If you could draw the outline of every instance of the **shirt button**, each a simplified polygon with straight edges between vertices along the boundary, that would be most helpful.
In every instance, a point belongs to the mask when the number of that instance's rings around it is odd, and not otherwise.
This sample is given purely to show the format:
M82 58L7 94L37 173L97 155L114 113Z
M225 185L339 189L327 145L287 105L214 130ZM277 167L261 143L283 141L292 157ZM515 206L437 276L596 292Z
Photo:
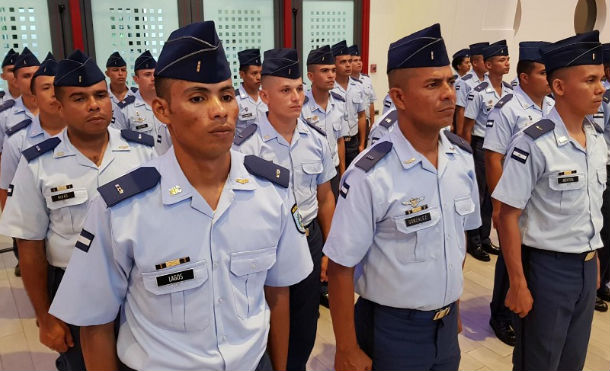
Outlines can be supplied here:
M218 300L218 304L222 304L223 302L223 298L219 298Z

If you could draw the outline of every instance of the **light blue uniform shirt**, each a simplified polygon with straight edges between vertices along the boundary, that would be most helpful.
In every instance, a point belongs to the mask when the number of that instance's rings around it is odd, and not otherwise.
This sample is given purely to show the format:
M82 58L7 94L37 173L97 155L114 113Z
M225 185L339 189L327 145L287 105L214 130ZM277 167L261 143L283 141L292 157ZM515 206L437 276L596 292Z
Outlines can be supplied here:
M97 166L70 143L66 128L58 136L62 141L54 149L41 155L29 162L22 155L12 183L12 196L8 197L5 209L0 219L0 234L26 240L45 240L46 254L49 264L63 269L67 266L82 226L90 200L97 194L98 187L124 174L153 157L155 151L150 147L126 141L116 129L108 128L109 140L101 165Z
M610 82L607 80L603 80L602 83L603 85L606 90L610 89Z
M382 112L382 114L384 114L388 111L396 108L395 107L395 106L389 95L390 94L387 94L384 99L384 104Z
M155 139L155 149L158 155L164 154L172 145L171 137L167 126L156 118L152 109L142 98L139 91L135 93L136 98L134 103L125 106L122 110L123 115L115 115L115 120L112 126L120 130L125 129L136 131L150 135Z
M456 105L466 108L469 102L467 98L471 90L485 80L485 77L487 77L487 74L485 74L483 80L479 79L477 74L471 69L467 74L456 80L455 84L456 94Z
M498 94L487 77L486 77L484 82L488 83L487 87L478 91L476 86L472 89L468 95L468 104L465 110L464 117L475 120L475 123L472 130L472 135L474 136L485 137L485 133L488 115L498 101L507 94L512 93L512 89L509 84L502 82L502 86L501 95Z
M505 162L502 176L492 195L496 199L513 207L523 210L519 221L521 233L522 243L535 248L568 253L580 253L602 247L600 232L603 220L601 211L602 195L606 185L606 173L607 147L602 134L597 132L590 121L586 119L584 125L587 147L583 148L580 144L571 138L555 107L545 118L551 120L555 125L553 129L534 140L524 131L517 134L513 140Z
M15 100L19 97L13 97L9 90L7 88L7 90L3 92L5 92L4 96L1 98L0 99L0 104L2 104L7 101L10 100Z
M6 132L9 129L23 121L29 119L33 121L35 115L26 108L21 97L15 99L15 104L10 108L0 113L0 153L2 152L4 143L7 137Z
M543 98L542 109L538 107L524 91L518 85L513 88L512 98L501 107L494 107L487 117L486 128L483 148L501 154L505 154L509 147L513 136L519 131L542 119L543 115L547 115L554 106L554 100L548 97Z
M248 94L241 83L235 93L239 109L239 114L237 119L235 132L238 133L242 131L246 127L257 120L258 116L268 111L267 105L261 100L260 95L256 101Z
M305 236L298 232L292 220L290 206L284 202L286 190L249 173L243 164L245 156L231 150L231 167L216 209L212 210L205 200L189 182L177 161L173 149L143 166L156 168L161 176L160 183L109 208L100 196L93 201L83 228L95 236L91 240L81 237L81 242L90 245L87 253L77 247L49 312L66 322L82 326L102 324L113 321L121 307L121 324L117 342L118 357L129 367L139 370L254 370L266 350L270 311L265 299L263 286L288 286L298 283L312 271L312 263ZM182 259L183 264L163 263Z
M368 120L370 116L370 104L373 104L377 100L375 92L372 83L372 81L369 75L363 74L361 73L358 78L362 83L363 90L366 98L364 101L365 105L365 109L366 119Z
M11 136L6 136L1 158L0 175L0 189L6 190L14 177L19 161L22 156L22 151L51 137L47 132L43 130L40 123L39 116L35 116L30 125L26 128L15 133Z
M339 83L335 82L335 86L332 91L338 94L344 98L346 108L345 113L349 128L347 136L352 137L358 134L358 114L365 111L367 103L365 103L366 99L362 83L350 77L348 83L346 91Z
M375 144L379 139L387 135L391 131L395 128L397 120L396 108L393 105L392 109L385 111L374 124L371 128L369 134L367 146L371 146Z
M341 191L328 238L323 251L332 261L347 267L355 267L355 291L364 298L386 306L424 310L435 310L454 302L461 296L463 286L462 263L465 257L465 231L477 228L481 223L479 214L478 193L472 155L451 143L441 131L438 150L438 169L411 146L399 129L395 129L376 143L391 142L393 147L368 173L354 165L361 159L368 156L368 150L361 153L350 166L342 178Z
M302 217L303 225L308 226L317 216L318 209L317 190L319 185L329 181L337 174L328 142L326 138L308 125L299 118L290 144L276 131L269 121L266 114L262 114L256 122L258 127L255 133L240 145L234 145L234 149L246 154L256 155L290 170L290 188Z
M309 123L309 125L317 127L326 133L326 138L332 154L333 159L333 163L335 167L339 166L339 160L337 140L348 135L348 125L344 115L345 107L345 103L336 100L330 94L326 110L316 103L311 90L308 90L305 95L306 96L301 113L301 119Z

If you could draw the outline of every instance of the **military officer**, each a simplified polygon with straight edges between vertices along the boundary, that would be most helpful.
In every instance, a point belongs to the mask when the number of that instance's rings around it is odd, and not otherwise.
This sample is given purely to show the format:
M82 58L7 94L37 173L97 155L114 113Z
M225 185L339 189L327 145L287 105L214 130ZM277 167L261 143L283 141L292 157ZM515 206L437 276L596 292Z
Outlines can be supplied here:
M261 58L259 49L247 49L239 52L238 57L240 65L240 77L242 82L236 92L236 97L239 107L239 113L238 120L236 124L236 133L240 132L247 126L257 120L259 113L263 113L267 111L265 103L260 99L259 92L261 84Z
M506 306L520 317L517 322L517 340L513 356L513 370L582 370L585 362L593 315L599 262L596 257L596 249L602 247L600 232L602 225L601 203L606 181L607 147L600 128L586 116L596 112L604 91L602 84L603 70L598 30L567 38L541 48L550 86L556 101L555 106L548 115L516 135L507 154L502 176L493 194L494 198L502 202L500 213L500 240L511 284L506 297Z
M368 140L367 147L369 147L377 142L381 138L388 134L388 133L395 128L395 124L398 118L398 114L395 107L394 108L385 112L375 123L372 127L369 136Z
M456 133L463 137L464 112L468 102L467 96L473 88L483 82L487 72L483 57L483 49L490 45L488 42L480 42L469 45L471 67L471 71L460 78L456 80L455 88L456 90L456 106L455 129Z
M305 236L298 232L285 197L290 175L288 170L255 156L246 156L231 149L238 109L231 80L231 71L213 21L190 24L173 32L162 49L155 72L155 82L158 94L153 103L155 114L169 127L175 144L164 155L131 172L100 187L101 197L93 201L62 284L50 310L52 314L69 323L80 325L87 369L118 369L119 359L128 368L140 370L271 370L267 347L275 369L285 369L289 326L288 287L308 276L312 266L307 250ZM120 310L121 325L115 341L113 321Z
M388 55L388 70L391 96L397 107L398 117L397 127L354 160L342 178L341 192L324 252L329 258L329 290L330 306L337 345L335 370L359 370L372 369L383 370L458 370L460 358L458 339L458 301L462 291L462 265L465 255L465 229L477 228L480 224L477 186L470 146L458 136L442 129L452 122L455 109L454 78L440 30L440 25L436 24L392 43ZM360 296L354 310L354 288ZM417 103L417 110L407 108Z
M13 72L16 58L19 54L11 48L7 53L4 58L1 65L2 71L0 75L0 78L6 82L7 86L7 91L0 90L0 104L1 104L9 100L13 100L17 99L20 95L19 89L16 83Z
M602 44L602 49L604 61L604 67L605 79L603 80L603 84L606 90L610 89L610 43L604 43L606 44Z
M356 80L362 82L365 97L364 101L365 107L365 116L368 123L367 128L375 122L375 110L374 103L377 98L373 87L371 78L366 74L362 74L363 64L358 45L353 45L348 48L352 59L352 70L351 77Z

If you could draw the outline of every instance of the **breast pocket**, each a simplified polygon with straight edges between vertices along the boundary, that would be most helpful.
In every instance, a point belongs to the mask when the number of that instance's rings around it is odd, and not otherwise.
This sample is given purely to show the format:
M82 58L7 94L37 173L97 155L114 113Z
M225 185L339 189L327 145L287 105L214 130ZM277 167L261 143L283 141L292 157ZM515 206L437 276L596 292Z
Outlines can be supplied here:
M581 203L583 188L586 182L586 175L583 173L575 171L571 171L569 172L563 172L549 176L549 187L557 196L550 202L560 202L560 211L566 213L578 213L583 209Z
M156 323L165 328L182 331L202 330L208 327L210 322L210 311L209 306L211 298L209 284L206 284L208 280L208 273L206 261L204 260L142 274L143 284L146 291L146 299L141 308L148 318L154 318Z
M244 319L257 314L264 309L265 304L264 289L264 284L268 270L275 264L276 258L276 247L268 248L250 251L231 252L230 265L232 286L235 312L239 318Z
M148 133L149 132L153 129L153 127L152 123L147 122L143 117L139 116L135 117L130 117L130 122L132 130L134 130L140 132Z
M323 165L321 161L317 161L315 162L303 163L301 167L303 172L301 185L305 188L309 189L310 192L317 192L317 179L319 175L323 172Z
M470 195L456 197L454 202L455 206L455 211L459 216L464 218L475 211L475 204L472 199Z
M80 232L87 210L88 193L87 189L68 189L60 191L52 191L46 192L45 197L47 207L50 211L49 215L50 225L49 227L58 234L68 237L73 234Z
M421 262L437 258L438 252L443 250L438 245L442 246L442 240L443 236L439 233L436 227L441 218L440 210L435 206L413 214L397 216L393 218L397 229L401 236L401 240L396 255L399 261L406 263L411 262Z

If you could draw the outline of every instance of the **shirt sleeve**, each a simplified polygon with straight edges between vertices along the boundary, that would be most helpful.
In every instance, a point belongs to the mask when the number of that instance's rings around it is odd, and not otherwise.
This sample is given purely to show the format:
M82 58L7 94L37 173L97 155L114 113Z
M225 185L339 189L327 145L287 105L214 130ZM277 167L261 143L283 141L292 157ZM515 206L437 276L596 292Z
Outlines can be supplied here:
M323 137L322 144L322 157L323 171L317 177L317 185L322 184L327 182L331 180L336 174L336 169L334 165L333 157L327 140Z
M511 141L512 135L511 124L513 124L507 115L502 109L494 108L490 113L488 117L487 122L483 148L495 152L502 154L505 154Z
M15 175L16 170L21 156L21 153L17 147L15 140L8 139L14 137L8 137L3 148L0 165L0 189L7 190L11 181Z
M110 126L120 130L129 128L129 124L126 116L126 112L122 110L114 103L112 104L113 110L113 117Z
M366 108L368 105L368 99L365 99L366 97L363 86L360 86L356 95L356 97L354 100L357 109L357 113L360 113L366 110Z
M373 87L372 82L370 79L368 83L370 92L369 99L370 97L370 104L374 103L377 99L376 94Z
M471 119L476 120L477 117L480 111L481 105L481 98L482 98L481 94L473 89L468 93L467 101L467 105L465 109L464 117Z
M125 298L128 285L129 273L133 265L133 261L127 252L127 248L116 243L112 237L111 210L107 208L105 203L101 197L97 196L91 202L82 230L63 278L49 311L53 315L68 323L79 326L88 326L109 323L115 319Z
M42 240L46 237L49 225L49 211L47 207L46 202L39 185L38 179L38 164L30 166L25 157L21 157L12 184L13 184L12 195L8 197L5 209L0 219L0 233L11 237L28 240Z
M2 152L5 138L5 133L7 129L7 115L6 113L2 113L1 115L0 113L0 153Z
M462 80L458 80L456 84L456 105L459 106L466 108L467 104L468 85Z

